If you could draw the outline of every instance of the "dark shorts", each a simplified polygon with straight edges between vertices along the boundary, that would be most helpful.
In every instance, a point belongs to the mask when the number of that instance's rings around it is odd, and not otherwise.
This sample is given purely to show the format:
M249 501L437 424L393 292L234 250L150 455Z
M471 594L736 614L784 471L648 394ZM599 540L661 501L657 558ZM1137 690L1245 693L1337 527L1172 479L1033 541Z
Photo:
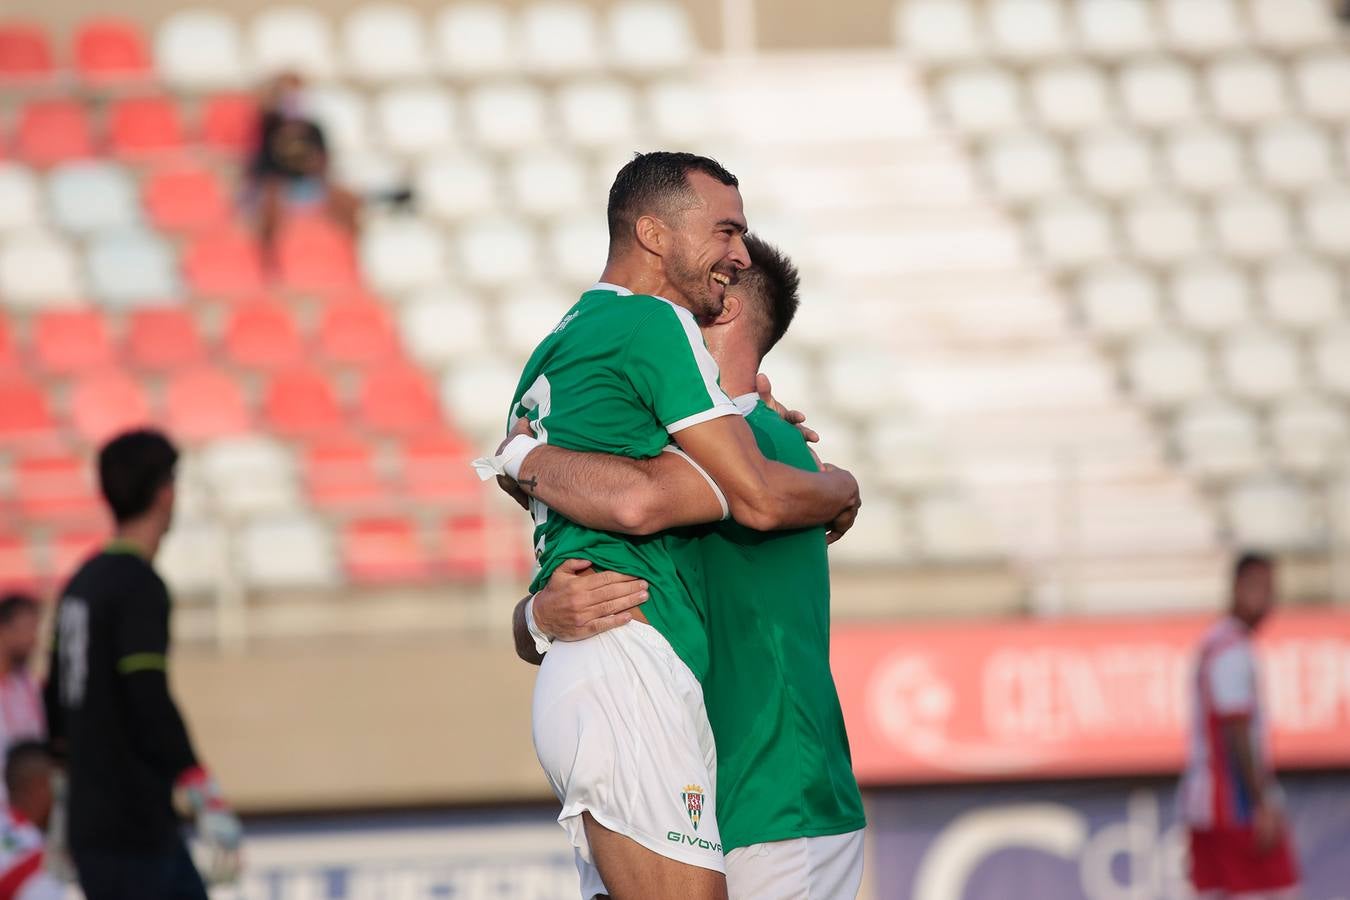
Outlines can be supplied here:
M147 853L82 850L73 854L80 884L87 900L207 900L206 888L192 861L185 844L180 840L167 850L159 853Z
M1273 847L1263 851L1257 849L1253 831L1250 827L1217 829L1206 831L1192 831L1190 836L1191 882L1196 891L1219 891L1234 893L1281 890L1298 885L1298 875L1291 846L1287 834L1282 836Z

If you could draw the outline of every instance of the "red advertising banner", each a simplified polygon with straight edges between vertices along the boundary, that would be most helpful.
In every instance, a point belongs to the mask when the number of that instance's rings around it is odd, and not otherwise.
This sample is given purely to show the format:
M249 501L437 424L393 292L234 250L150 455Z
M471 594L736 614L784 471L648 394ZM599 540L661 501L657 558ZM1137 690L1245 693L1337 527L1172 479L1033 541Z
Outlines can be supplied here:
M833 666L849 730L855 770L865 784L1017 778L1152 774L1180 770L1187 741L1194 648L1213 618L1186 618L985 622L839 627L832 640ZM1257 644L1277 767L1329 767L1350 765L1350 612L1280 610L1261 631Z

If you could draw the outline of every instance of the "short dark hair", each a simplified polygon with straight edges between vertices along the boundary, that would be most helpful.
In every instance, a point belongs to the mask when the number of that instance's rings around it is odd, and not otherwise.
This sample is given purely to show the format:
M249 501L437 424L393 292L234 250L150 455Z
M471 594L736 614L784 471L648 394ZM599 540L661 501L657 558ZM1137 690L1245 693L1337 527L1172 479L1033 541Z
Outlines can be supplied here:
M786 333L800 304L799 293L800 278L797 268L781 250L756 235L746 234L745 242L751 263L750 267L738 273L736 283L742 290L746 289L755 295L765 327L761 339L760 351L761 357L769 352Z
M110 440L99 452L98 468L101 491L116 520L120 524L140 516L149 510L158 491L172 479L179 452L163 433L151 429L140 429L124 433Z
M9 624L22 614L27 613L37 613L40 607L39 601L34 597L28 594L16 591L7 593L0 597L0 626L4 626Z
M1240 553L1233 566L1233 581L1237 580L1250 568L1261 566L1269 567L1274 565L1273 557L1263 552L1249 550Z
M617 174L609 192L607 214L611 250L624 246L631 237L636 221L645 214L664 212L674 200L683 198L692 205L693 197L688 178L690 172L701 172L728 186L739 187L738 179L719 163L711 158L686 152L655 151L647 153L637 153Z
M12 797L21 790L25 781L31 777L36 764L41 763L51 763L53 758L45 743L41 741L28 739L14 742L6 752L4 767L4 781L8 794Z

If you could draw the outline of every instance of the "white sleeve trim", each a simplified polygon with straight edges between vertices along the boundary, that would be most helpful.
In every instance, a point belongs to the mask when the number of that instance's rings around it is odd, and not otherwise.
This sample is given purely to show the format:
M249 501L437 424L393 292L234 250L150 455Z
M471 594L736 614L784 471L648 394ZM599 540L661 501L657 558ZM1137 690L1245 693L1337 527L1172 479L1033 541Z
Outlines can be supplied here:
M727 396L718 383L720 372L716 362L708 351L696 321L689 311L663 298L659 298L671 308L684 332L697 365L710 401L716 406L723 403L731 404L731 400Z
M662 451L677 455L687 461L706 481L716 496L721 508L722 520L726 520L730 518L729 504L723 492L709 473L682 449L673 445L667 445Z
M735 406L728 401L724 404L720 403L712 408L686 417L668 425L666 429L669 434L673 435L680 431L698 424L718 418L731 415L741 415Z

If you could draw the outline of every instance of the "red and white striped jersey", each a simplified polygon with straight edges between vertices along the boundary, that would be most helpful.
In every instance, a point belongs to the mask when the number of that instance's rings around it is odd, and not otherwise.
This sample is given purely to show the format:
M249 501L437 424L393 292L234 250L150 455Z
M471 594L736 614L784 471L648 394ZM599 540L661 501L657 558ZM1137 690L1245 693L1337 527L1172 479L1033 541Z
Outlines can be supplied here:
M44 869L44 844L42 832L36 825L8 809L0 808L0 900L61 900L66 897L65 888Z
M43 739L46 734L44 711L38 688L31 676L21 671L0 676L0 762L11 745L24 739ZM7 801L3 780L0 780L0 805Z

